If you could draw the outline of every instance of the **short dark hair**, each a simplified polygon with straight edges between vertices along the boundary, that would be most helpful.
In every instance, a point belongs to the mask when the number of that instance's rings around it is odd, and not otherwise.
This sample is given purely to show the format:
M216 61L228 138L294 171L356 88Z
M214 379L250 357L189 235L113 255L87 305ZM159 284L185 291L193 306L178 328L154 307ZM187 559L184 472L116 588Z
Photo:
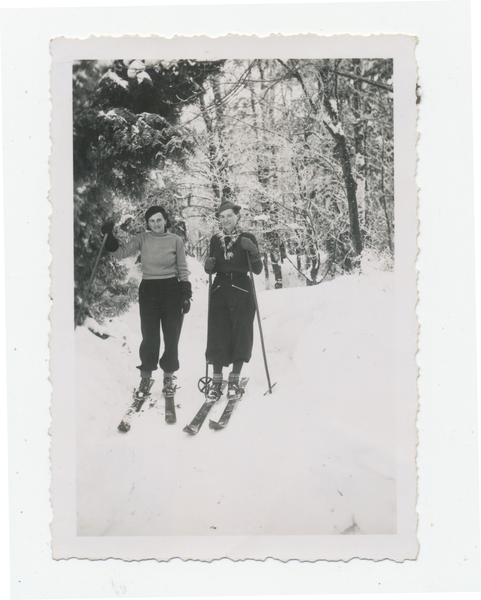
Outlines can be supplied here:
M148 230L149 228L149 220L154 214L161 213L164 218L166 222L165 227L166 229L170 228L171 224L169 216L167 212L163 207L159 206L153 206L146 210L145 219Z

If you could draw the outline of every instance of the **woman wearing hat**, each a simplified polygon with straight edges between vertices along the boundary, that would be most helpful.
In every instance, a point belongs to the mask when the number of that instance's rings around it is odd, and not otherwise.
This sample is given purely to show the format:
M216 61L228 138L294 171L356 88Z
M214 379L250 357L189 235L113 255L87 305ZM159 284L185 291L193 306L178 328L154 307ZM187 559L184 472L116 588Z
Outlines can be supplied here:
M239 393L238 385L243 364L250 360L253 346L253 323L255 315L255 301L253 296L252 283L248 275L249 268L248 253L253 272L259 274L262 270L262 263L256 239L251 233L242 232L238 226L240 206L236 205L229 201L224 201L216 212L222 229L210 239L209 257L205 264L205 271L217 274L211 288L206 361L213 366L214 371L211 394L220 398L223 376L223 367L233 365L228 381L228 397Z
M101 228L102 233L108 235L105 247L116 259L123 259L140 251L142 279L139 289L139 302L142 338L140 353L141 364L137 367L141 373L141 381L136 396L141 398L148 395L153 382L151 375L158 365L163 371L163 394L174 394L173 373L179 369L178 346L183 317L189 311L192 292L186 260L184 245L180 237L168 231L170 224L169 218L164 208L159 206L152 206L145 213L147 231L136 236L122 248L113 234L113 223L107 223ZM160 327L164 337L164 351L159 361L161 339Z

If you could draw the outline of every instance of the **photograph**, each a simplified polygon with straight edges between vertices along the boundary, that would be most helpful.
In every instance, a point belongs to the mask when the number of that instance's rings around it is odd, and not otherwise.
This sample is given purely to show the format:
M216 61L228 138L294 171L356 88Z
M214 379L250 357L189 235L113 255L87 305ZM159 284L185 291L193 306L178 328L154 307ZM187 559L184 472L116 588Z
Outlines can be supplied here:
M417 557L416 504L417 321L416 316L416 105L418 101L413 36L269 37L271 38L97 38L52 40L52 252L52 293L52 485L54 558L195 559L296 558L300 560L365 558L403 560Z
M138 6L117 2L8 9L0 14L4 224L6 390L4 424L5 570L5 594L20 600L56 598L337 597L476 593L480 589L479 484L476 294L477 153L476 140L476 10L470 0L250 3L245 0L210 4L151 2Z

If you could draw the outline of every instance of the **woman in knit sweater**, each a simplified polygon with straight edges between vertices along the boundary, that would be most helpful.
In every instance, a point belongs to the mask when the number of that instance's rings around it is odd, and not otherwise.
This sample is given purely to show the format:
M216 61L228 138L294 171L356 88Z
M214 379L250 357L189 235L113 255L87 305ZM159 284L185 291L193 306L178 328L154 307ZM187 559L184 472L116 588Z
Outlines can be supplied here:
M262 270L262 262L254 234L242 232L238 225L240 206L225 200L216 212L222 230L211 238L209 256L205 264L205 271L217 273L211 289L206 356L206 361L214 367L213 385L210 395L220 398L224 367L232 364L232 371L229 375L228 397L239 393L238 386L242 367L251 357L253 342L253 323L255 315L255 301L253 296L252 283L247 273L249 269L248 253L253 272L259 274Z
M108 235L105 247L116 259L123 259L140 251L142 274L142 279L139 289L139 302L142 338L139 352L141 363L137 368L141 371L141 380L137 395L141 397L149 394L152 382L151 376L158 364L163 371L163 393L174 393L173 374L179 369L178 346L184 314L190 310L190 301L192 293L183 242L180 237L167 231L170 225L168 216L164 208L154 205L145 212L147 231L136 236L123 247L119 247L119 243L113 234L113 223L107 223L101 228L102 233ZM164 351L159 361L161 339L160 327L164 338Z

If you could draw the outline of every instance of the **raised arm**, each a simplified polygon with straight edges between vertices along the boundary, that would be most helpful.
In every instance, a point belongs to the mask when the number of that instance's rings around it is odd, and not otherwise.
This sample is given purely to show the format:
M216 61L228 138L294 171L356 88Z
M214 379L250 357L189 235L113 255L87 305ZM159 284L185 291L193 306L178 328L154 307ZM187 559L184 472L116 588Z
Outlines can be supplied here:
M214 256L214 252L213 243L214 238L212 237L210 241L209 248L209 255L205 262L204 267L205 271L208 273L212 273L216 272L216 261Z
M249 253L252 270L255 274L260 274L262 270L263 265L257 242L256 238L252 234L248 234L244 233L240 239L241 247Z
M119 243L113 233L114 224L111 221L102 226L101 231L102 235L108 234L107 240L105 246L106 250L110 252L117 259L122 259L132 255L140 250L140 240L139 236L134 237L131 241L121 248Z

